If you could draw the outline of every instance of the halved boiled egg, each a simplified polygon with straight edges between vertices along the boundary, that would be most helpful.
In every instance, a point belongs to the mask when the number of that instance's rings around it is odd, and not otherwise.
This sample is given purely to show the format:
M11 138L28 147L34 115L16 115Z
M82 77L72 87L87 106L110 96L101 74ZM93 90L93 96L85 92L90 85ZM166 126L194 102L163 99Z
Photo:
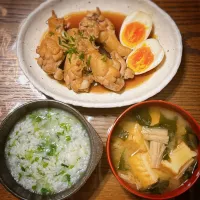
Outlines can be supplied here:
M140 43L147 39L152 29L152 21L151 17L147 14L141 11L137 11L139 12L135 12L128 16L127 16L123 22L120 32L120 41L122 44L123 45L132 49L133 49Z
M132 51L127 58L126 62L127 66L135 72L135 76L136 75L142 74L154 68L163 60L164 56L164 51L162 47L156 39L148 39L139 45L138 45L135 50Z

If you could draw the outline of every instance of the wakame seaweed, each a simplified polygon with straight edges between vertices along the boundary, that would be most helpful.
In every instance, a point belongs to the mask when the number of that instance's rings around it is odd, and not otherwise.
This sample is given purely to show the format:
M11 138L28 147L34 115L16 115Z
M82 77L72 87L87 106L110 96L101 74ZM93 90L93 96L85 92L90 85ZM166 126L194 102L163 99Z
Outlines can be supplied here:
M189 179L192 175L197 166L197 161L196 158L193 162L188 168L182 176L181 179L182 182L184 182Z
M199 142L198 138L197 137L193 132L191 128L187 127L186 129L186 133L187 134L183 135L183 141L193 150L197 149Z
M145 126L150 126L151 122L151 120L152 120L148 110L147 108L143 108L141 109L140 109L133 111L133 116L134 118L140 125Z
M117 169L120 170L126 170L125 163L124 155L125 151L125 148L120 157L119 163Z
M176 132L177 128L177 120L176 116L175 118L171 120L172 119L167 119L164 115L160 114L160 117L159 126L164 128L168 129L169 132L174 133Z
M116 132L117 137L125 141L128 137L129 136L129 132L125 130L119 126L118 125Z
M152 185L147 189L143 190L140 191L153 194L162 194L169 185L169 180L159 180L158 182Z
M162 114L160 114L160 119L159 124L158 124L153 127L157 127L166 128L168 130L169 142L163 154L163 158L164 160L168 160L169 158L169 154L176 146L176 141L175 136L174 138L177 128L177 120L176 116L174 119L168 119Z

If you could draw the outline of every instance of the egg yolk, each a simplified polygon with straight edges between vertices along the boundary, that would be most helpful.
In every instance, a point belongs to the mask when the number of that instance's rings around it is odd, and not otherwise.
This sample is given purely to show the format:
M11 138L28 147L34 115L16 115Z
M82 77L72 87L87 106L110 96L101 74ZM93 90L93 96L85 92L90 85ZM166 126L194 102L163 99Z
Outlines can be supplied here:
M122 34L122 39L125 44L131 48L135 46L139 43L144 40L145 36L145 26L142 24L138 22L133 22L131 23L126 26L125 26L124 30Z
M132 55L128 57L128 61L127 63L128 67L132 69L135 72L142 72L148 68L152 63L154 59L154 56L152 52L151 51L150 47L146 46L144 46L136 50L136 52L132 54Z

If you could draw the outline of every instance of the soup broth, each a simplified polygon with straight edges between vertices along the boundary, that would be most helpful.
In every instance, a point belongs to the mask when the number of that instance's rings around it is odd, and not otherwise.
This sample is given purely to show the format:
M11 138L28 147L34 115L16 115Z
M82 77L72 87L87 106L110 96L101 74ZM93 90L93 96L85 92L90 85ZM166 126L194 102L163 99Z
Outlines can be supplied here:
M196 136L193 132L188 122L176 112L160 107L145 107L140 109L135 110L123 118L115 129L111 139L111 156L114 167L120 177L127 182L134 188L140 191L155 194L159 194L176 189L188 179L189 179L194 171L197 164L197 152L198 140Z

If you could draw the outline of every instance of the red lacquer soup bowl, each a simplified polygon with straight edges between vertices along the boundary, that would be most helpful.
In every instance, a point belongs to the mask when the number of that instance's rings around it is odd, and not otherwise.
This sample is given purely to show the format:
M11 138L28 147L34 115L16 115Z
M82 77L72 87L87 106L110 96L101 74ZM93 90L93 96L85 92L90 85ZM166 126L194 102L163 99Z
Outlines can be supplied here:
M174 104L167 102L159 100L153 100L151 101L147 101L136 104L131 106L122 113L115 121L113 125L109 131L109 133L106 146L108 162L113 173L121 185L131 193L144 198L149 199L166 199L175 197L183 193L190 188L196 182L200 175L200 145L198 145L198 155L197 157L198 161L198 165L190 179L189 179L176 189L172 191L163 193L164 194L152 194L142 193L135 189L128 183L119 177L119 176L116 171L112 162L110 148L111 150L110 145L111 137L113 133L115 128L119 122L123 118L132 111L137 108L141 108L145 106L157 106L161 107L175 111L181 115L190 125L193 131L197 136L200 141L200 127L193 117L190 114L180 107Z

